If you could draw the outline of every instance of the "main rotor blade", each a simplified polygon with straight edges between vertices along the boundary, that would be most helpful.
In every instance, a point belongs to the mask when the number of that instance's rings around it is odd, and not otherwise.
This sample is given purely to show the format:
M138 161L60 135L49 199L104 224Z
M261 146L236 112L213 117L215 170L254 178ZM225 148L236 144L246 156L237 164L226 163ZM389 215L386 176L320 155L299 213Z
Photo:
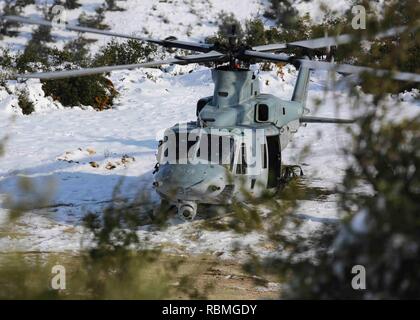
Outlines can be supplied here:
M344 124L348 124L353 123L356 121L353 119L344 119L334 118L316 117L310 116L307 116L299 118L300 123L329 123Z
M20 23L32 24L46 26L51 28L56 27L60 28L61 27L66 30L86 33L90 33L103 35L107 36L124 38L137 40L155 44L171 48L176 48L189 50L201 52L207 52L212 51L213 45L209 44L204 44L192 42L177 40L164 40L142 37L118 33L86 27L72 25L66 24L55 24L49 21L38 19L29 18L25 17L8 15L9 16L0 16L0 20L12 21Z
M214 61L218 61L222 60L227 57L226 55L216 51L209 51L211 52L200 54L191 55L183 56L175 56L176 59L185 61L189 63L196 63Z
M401 72L367 67L344 64L337 64L328 62L308 60L309 59L295 59L283 53L277 54L263 52L259 52L251 50L245 50L242 55L245 57L252 57L258 59L275 62L286 62L293 63L298 62L302 66L312 69L326 70L330 72L330 70L347 74L354 74L359 75L365 72L369 72L376 76L381 77L389 75L394 79L398 80L407 81L420 82L420 74Z
M242 54L243 57L249 57L264 60L276 62L290 62L292 58L288 55L284 53L276 54L271 53L261 52L250 50L245 50Z
M286 43L271 44L253 47L252 49L261 52L266 52L282 50L293 47L300 47L312 49L316 49L350 43L356 39L355 35L347 34L342 34L344 35L317 38ZM407 26L401 26L392 28L380 33L376 34L374 38L379 39L394 36L399 34L403 32L408 29ZM366 37L362 38L366 40Z
M167 64L179 64L184 65L193 63L208 62L215 61L219 59L223 59L226 55L214 52L208 53L210 54L193 55L169 59L167 60L155 61L136 64L122 65L108 66L92 68L88 68L73 70L68 70L48 72L44 72L21 74L17 74L11 77L14 79L24 79L35 78L43 80L49 80L92 75L118 70L127 70L139 68L146 68L155 67Z
M286 43L279 43L275 44L271 44L263 45L252 47L252 51L253 50L260 52L272 52L286 49L288 48L288 44Z
M312 69L316 69L321 70L334 71L347 74L354 74L359 75L365 72L367 72L379 77L389 76L396 80L415 82L420 82L420 75L413 73L403 72L381 69L377 69L369 67L359 66L344 64L338 64L320 61L316 61L301 59L296 60L303 66Z

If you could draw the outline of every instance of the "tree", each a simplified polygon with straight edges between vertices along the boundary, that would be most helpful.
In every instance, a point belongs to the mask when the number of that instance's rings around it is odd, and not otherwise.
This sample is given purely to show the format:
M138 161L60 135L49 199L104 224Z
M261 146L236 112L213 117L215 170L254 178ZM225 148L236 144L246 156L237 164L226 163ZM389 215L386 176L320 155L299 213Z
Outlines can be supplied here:
M55 5L63 5L65 9L71 10L79 8L82 5L78 3L78 0L55 0Z
M299 14L297 10L294 6L294 2L291 0L270 0L271 4L270 8L264 13L264 17L275 20L280 27L293 30L297 25L299 18ZM303 0L307 2L309 0Z
M124 9L123 9L117 5L115 0L105 0L106 6L106 10L111 11L124 11Z
M136 40L131 40L131 39L125 42L120 42L113 40L106 44L95 57L94 61L94 65L98 66L109 65L116 65L133 64L148 61L150 61L157 49L156 46L148 44L144 44Z

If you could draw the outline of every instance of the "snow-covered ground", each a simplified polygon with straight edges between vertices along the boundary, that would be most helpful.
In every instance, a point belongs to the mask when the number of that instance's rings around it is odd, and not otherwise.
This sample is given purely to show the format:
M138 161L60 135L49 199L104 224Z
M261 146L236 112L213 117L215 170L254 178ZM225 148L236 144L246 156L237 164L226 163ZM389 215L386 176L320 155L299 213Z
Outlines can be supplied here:
M49 195L48 206L31 212L18 221L12 232L5 232L5 225L0 230L0 251L47 251L80 250L83 233L80 220L87 211L98 211L111 201L114 187L122 181L122 194L130 199L146 188L151 191L152 201L158 200L151 187L158 131L177 123L195 119L195 102L201 97L211 95L213 91L210 69L191 65L184 67L170 67L164 70L149 69L112 72L111 79L120 93L114 109L98 112L90 108L66 108L44 96L39 80L31 80L23 84L8 82L11 90L21 87L28 88L31 100L35 102L36 112L28 116L21 115L17 110L17 97L0 86L0 139L7 135L4 156L0 158L0 199L7 195L19 202L28 194L19 186L22 177L29 177L33 190ZM191 39L200 40L216 31L216 15L222 10L235 13L242 20L262 13L267 1L249 0L245 6L244 1L136 1L117 2L128 10L120 12L107 12L105 21L116 32L135 33L145 27L155 36L175 35L185 39L188 26L192 25ZM341 180L347 161L340 150L351 142L343 126L310 124L298 131L293 142L284 152L285 163L302 165L307 185L329 189L333 189ZM262 235L255 233L244 236L229 232L210 231L201 228L201 219L187 224L173 218L172 224L166 230L158 231L145 227L138 233L151 244L161 244L183 252L198 253L204 252L223 253L221 257L230 257L229 251L237 243L257 248L260 253L269 252ZM327 73L317 71L312 77L309 90L308 105L314 115L352 117L351 105L345 89L327 90ZM337 218L335 198L333 194L325 198L301 201L299 213L305 220L305 230L309 232L321 224L330 222ZM262 92L271 93L286 99L290 98L297 73L293 67L287 67L283 81L275 71L259 73ZM420 103L409 98L407 93L398 113L409 116L419 112ZM98 0L85 0L82 7L70 15L75 20L81 10L93 12ZM2 45L25 43L26 31L19 37L2 40ZM299 159L303 146L311 146L309 157ZM4 202L0 207L0 219L4 221L8 211ZM322 106L315 108L315 100L324 98ZM161 22L160 13L169 18L169 23ZM27 13L36 12L36 6L28 6ZM101 39L94 47L99 45L106 39ZM340 106L337 111L337 100Z

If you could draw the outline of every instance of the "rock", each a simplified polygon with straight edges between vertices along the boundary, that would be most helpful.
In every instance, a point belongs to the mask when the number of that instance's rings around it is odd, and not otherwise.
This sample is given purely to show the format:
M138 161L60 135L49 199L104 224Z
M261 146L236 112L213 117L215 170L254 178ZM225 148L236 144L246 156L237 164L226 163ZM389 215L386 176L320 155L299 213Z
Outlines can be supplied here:
M134 162L135 160L135 158L126 154L124 154L121 159L121 163L123 164L127 164L131 162Z
M98 162L92 161L88 163L92 166L90 167L97 168L99 167L99 164L97 163Z
M89 155L93 155L97 153L96 152L93 148L87 148L86 151L87 151Z
M116 167L116 165L111 162L108 162L106 166L105 167L106 169L111 170L115 169Z

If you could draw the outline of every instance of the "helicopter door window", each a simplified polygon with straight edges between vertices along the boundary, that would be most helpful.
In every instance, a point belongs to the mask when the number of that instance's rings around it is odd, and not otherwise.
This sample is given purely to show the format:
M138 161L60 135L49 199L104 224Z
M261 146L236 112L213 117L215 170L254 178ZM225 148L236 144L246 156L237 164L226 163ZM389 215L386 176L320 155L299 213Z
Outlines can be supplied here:
M269 188L274 188L278 186L278 179L280 178L281 170L280 147L279 140L279 136L267 136L268 154L268 168L269 166L267 186Z
M259 122L267 122L269 119L269 109L267 105L265 104L259 104L255 105L255 113L256 121Z

